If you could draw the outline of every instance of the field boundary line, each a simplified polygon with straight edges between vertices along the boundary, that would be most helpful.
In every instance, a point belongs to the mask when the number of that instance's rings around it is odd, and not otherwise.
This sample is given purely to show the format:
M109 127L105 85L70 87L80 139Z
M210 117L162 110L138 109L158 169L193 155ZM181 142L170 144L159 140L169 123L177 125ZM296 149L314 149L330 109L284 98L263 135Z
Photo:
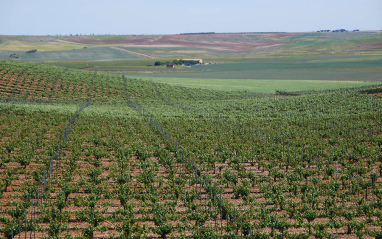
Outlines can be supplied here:
M131 51L117 47L110 47L113 49L128 53L140 56L147 58L153 58L155 57L145 54L139 53L132 51Z

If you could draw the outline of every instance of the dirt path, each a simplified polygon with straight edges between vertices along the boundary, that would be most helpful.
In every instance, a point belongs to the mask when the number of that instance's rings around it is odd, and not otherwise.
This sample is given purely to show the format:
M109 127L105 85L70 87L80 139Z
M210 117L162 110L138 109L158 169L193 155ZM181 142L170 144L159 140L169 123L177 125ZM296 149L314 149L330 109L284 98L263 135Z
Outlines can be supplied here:
M118 50L128 53L133 54L147 58L155 58L152 56L148 55L135 52L124 49L117 47L112 47L110 48Z

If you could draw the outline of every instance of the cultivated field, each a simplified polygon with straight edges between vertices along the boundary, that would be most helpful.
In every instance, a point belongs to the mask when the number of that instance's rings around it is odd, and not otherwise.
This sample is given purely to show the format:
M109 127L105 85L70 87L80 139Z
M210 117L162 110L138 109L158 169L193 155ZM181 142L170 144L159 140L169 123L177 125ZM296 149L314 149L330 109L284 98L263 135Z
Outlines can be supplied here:
M18 61L33 61L37 63L46 63L58 66L108 73L125 74L130 77L148 79L159 82L166 81L173 84L212 89L235 90L247 90L259 93L274 93L279 90L333 89L356 86L365 83L380 81L382 76L382 32L373 32L313 33L284 33L198 34L151 36L124 35L90 36L0 36L0 58ZM154 66L155 61L168 62L187 58L202 58L204 62L211 64L190 67L180 66L168 69L164 66ZM25 53L31 49L38 49L36 53Z
M195 78L151 77L140 77L142 79L178 86L190 87L194 88L215 90L232 91L246 91L267 94L273 94L279 91L300 91L337 89L348 88L371 85L375 84L377 82L363 81L351 81L331 80L333 81L325 80L264 80L258 79L254 80L248 79L215 79Z
M381 238L382 214L382 170L381 85L376 85L328 91L281 91L276 94L195 89L106 74L25 62L0 61L0 238L89 238L294 238Z
M0 36L0 42L0 68L0 238L382 238L382 67L381 32L346 32L342 33L292 33L197 34L153 36ZM201 58L210 64L189 67L181 66L171 69L154 65L155 60L165 62L180 58ZM25 53L31 49L39 49L34 53Z

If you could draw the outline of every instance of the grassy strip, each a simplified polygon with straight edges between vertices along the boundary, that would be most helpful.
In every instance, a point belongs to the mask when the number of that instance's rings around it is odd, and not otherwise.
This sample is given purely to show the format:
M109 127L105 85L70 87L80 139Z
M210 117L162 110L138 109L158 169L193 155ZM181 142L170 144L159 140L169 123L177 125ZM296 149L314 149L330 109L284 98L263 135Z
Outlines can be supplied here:
M315 90L334 89L355 87L374 84L376 82L352 81L335 81L313 80L259 80L237 79L203 79L181 78L144 77L141 79L156 81L154 82L166 83L172 85L179 85L188 87L227 91L238 90L260 93L274 93L278 90L292 91L309 90Z

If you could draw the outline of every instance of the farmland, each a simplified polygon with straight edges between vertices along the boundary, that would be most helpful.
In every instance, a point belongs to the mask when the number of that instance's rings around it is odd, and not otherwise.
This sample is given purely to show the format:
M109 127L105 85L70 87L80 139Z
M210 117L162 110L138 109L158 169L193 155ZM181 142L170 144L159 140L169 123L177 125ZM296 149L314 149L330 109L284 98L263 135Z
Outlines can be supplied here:
M261 93L269 93L273 94L277 91L316 90L324 90L331 89L348 88L375 84L375 82L353 81L348 81L308 80L265 80L259 79L255 80L247 79L216 79L194 78L177 78L171 77L167 78L163 77L141 77L141 79L174 85L196 88L199 88L215 90L223 90L230 91L234 90L241 91L247 91Z
M128 77L27 62L3 61L0 65L0 160L0 237L44 238L220 238L365 238L380 237L382 222L382 170L381 85L376 82L364 86L333 90L280 91L276 94L190 88Z
M267 33L143 36L0 36L0 42L0 71L0 238L344 238L382 238L382 57L380 32L347 32L343 33ZM212 64L170 69L154 66L154 60L171 61L178 58L200 58ZM24 51L37 48L37 52L30 54Z
M371 84L380 80L382 75L381 60L381 52L382 35L380 31L368 32L314 33L246 33L171 35L155 36L151 35L63 36L0 36L0 58L18 61L31 61L37 63L45 63L57 66L81 69L106 73L124 74L131 78L145 79L185 86L198 87L207 89L236 90L247 90L259 93L274 93L279 90L332 89L345 88ZM180 66L169 69L163 66L154 66L155 61L167 62L184 58L201 58L208 64L190 67ZM25 52L31 49L39 50L32 54Z

